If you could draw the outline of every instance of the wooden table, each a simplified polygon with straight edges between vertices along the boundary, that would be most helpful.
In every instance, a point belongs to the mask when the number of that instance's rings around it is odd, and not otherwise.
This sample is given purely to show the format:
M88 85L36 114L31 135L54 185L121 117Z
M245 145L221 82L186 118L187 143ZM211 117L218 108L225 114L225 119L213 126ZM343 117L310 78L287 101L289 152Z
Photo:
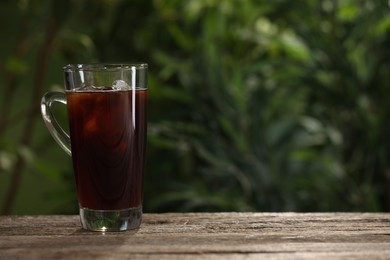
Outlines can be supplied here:
M78 216L0 216L0 259L167 259L257 259L261 258L272 259L334 259L347 257L357 259L390 259L390 213L193 213L175 213L173 214L144 214L143 223L140 229L136 231L113 233L102 233L85 231L80 228Z

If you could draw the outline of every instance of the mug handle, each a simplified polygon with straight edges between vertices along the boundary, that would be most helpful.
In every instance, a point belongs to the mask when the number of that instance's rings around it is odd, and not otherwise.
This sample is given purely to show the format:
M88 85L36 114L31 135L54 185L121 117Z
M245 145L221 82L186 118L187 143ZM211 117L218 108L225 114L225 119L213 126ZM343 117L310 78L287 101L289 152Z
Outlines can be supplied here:
M54 102L58 102L66 105L67 103L65 93L61 92L56 92L48 92L43 95L41 102L41 113L44 121L50 133L54 139L65 152L71 157L71 145L70 138L69 134L65 132L56 119L53 112L51 107Z

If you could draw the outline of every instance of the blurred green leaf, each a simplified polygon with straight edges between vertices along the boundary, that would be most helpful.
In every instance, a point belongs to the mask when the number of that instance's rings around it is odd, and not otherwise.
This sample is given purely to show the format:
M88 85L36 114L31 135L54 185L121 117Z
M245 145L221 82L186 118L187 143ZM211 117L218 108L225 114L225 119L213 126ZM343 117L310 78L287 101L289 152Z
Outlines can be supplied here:
M17 75L21 75L25 74L28 70L28 64L23 60L19 58L15 57L11 57L6 61L5 65L5 69L9 72Z

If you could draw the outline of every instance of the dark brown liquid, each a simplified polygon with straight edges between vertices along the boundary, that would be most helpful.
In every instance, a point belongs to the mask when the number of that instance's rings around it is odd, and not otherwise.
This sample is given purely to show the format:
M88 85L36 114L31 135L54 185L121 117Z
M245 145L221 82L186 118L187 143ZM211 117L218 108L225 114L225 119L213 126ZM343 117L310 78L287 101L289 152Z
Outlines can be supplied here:
M143 178L146 142L146 112L147 94L146 90L138 90L134 91L76 92L66 92L69 122L73 165L77 188L79 203L81 207L98 210L112 210L123 209L141 206L143 194Z

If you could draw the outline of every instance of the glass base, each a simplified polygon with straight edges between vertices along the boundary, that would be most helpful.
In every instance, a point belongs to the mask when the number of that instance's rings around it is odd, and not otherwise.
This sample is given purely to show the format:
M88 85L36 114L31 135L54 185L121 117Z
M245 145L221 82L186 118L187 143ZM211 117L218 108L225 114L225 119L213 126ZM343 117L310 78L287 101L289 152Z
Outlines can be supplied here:
M80 207L80 217L82 228L93 231L124 231L139 228L142 220L142 207L125 209L123 210L94 210Z

